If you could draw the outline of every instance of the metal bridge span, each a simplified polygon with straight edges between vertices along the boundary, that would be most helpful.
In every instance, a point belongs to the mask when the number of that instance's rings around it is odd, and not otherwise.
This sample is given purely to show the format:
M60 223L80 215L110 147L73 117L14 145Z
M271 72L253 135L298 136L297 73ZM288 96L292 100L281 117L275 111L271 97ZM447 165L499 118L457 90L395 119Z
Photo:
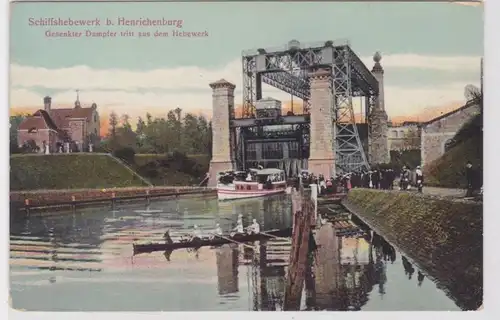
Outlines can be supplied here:
M329 41L311 44L302 44L293 39L285 46L278 48L265 48L244 51L242 55L243 81L243 116L236 118L234 107L234 85L224 80L220 80L211 84L213 91L213 126L214 134L211 173L231 169L246 169L259 164L265 167L280 167L290 174L296 174L300 169L307 168L313 172L330 176L336 173L366 169L372 164L389 162L389 153L387 145L387 117L384 106L383 87L383 70L380 64L381 57L379 53L374 54L374 66L371 71L365 66L346 41ZM262 83L270 85L300 99L302 103L301 111L292 109L283 114L280 101L262 97ZM356 124L352 100L357 97L364 98L364 124Z

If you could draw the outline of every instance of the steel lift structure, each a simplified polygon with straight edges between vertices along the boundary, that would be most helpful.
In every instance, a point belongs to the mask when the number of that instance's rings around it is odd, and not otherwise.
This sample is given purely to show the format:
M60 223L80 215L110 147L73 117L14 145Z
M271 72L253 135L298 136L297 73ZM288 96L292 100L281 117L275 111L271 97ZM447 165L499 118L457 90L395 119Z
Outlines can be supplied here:
M351 48L347 41L329 41L303 45L294 39L283 47L249 50L242 52L243 82L243 117L230 119L231 130L237 136L235 140L236 154L235 158L238 168L244 169L256 163L275 162L286 169L291 159L306 160L309 154L310 110L315 107L310 104L311 96L309 78L309 74L321 68L331 71L331 87L333 99L332 110L335 141L332 147L335 151L337 172L351 171L369 168L366 149L362 144L355 119L353 107L353 97L365 97L365 118L369 124L369 115L376 102L379 90L378 81ZM302 110L297 111L293 110L284 115L279 111L271 112L257 106L262 99L262 83L270 85L302 100ZM273 151L276 156L254 157L256 148ZM286 144L287 155L283 155L283 144Z

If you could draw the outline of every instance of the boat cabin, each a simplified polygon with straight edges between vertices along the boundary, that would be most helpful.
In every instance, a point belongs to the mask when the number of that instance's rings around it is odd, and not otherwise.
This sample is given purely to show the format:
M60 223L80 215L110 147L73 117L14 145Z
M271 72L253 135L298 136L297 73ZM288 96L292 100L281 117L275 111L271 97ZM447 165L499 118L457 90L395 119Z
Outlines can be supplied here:
M251 169L246 173L246 177L243 179L235 179L234 182L236 190L269 190L284 189L286 186L285 175L283 170L275 169Z
M233 184L236 190L268 190L281 189L286 187L285 172L279 169L267 168L269 169L251 169L247 171L232 171L220 172L218 175L218 179L219 183L228 186Z

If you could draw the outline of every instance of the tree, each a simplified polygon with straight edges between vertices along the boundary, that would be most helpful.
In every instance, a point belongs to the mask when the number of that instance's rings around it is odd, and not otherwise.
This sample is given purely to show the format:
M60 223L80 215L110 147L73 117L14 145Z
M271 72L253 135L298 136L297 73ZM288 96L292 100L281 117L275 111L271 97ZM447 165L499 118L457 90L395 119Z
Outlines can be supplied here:
M110 147L112 148L116 147L117 141L116 142L117 135L118 117L116 113L113 111L112 111L109 118L109 132L108 134L110 142Z
M129 119L131 118L126 114L121 115L121 127L116 128L116 137L117 145L123 148L126 148L134 150L136 148L137 140L135 132L133 131Z
M465 96L468 103L476 103L480 108L481 113L483 109L483 91L482 87L480 88L475 87L477 86L471 85L470 84L465 87Z
M182 109L178 108L173 110L169 110L165 117L153 117L150 113L146 114L145 118L139 117L138 116L135 129L132 128L130 117L126 114L119 116L114 112L111 113L109 119L109 130L106 141L100 142L102 147L108 147L108 150L115 151L121 148L131 148L137 153L154 153L158 154L167 153L172 154L176 152L183 154L211 154L212 132L211 123L203 116L199 116L191 113L187 113L182 117Z
M10 128L9 132L10 134L10 138L11 150L13 145L19 146L18 145L18 140L17 142L18 134L18 130L19 126L24 119L25 119L25 115L16 115L14 116L10 116L9 121Z
M138 135L142 135L144 132L146 128L146 124L142 118L140 117L138 117L138 119L136 127L136 134Z
M127 114L123 114L121 117L121 121L123 129L124 128L131 129L130 118L131 117Z
M147 113L146 116L147 122L147 126L150 126L152 123L152 115L149 113Z
M112 111L109 118L109 134L111 138L115 138L116 136L116 131L118 124L118 118L117 114L113 111Z
M179 122L181 121L181 117L182 109L178 107L174 110L174 111L177 117L177 121Z
M35 153L40 151L40 149L37 145L35 141L32 139L31 139L27 141L22 145L21 150L24 153Z

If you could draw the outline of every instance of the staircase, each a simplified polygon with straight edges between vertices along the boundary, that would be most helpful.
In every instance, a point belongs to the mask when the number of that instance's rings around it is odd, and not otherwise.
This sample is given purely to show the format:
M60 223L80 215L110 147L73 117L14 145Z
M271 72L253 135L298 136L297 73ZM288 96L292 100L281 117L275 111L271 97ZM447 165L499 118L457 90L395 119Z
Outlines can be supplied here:
M110 153L106 154L106 155L110 157L123 166L147 185L151 187L153 187L153 184L145 178L140 175L134 170L132 169L130 165L126 163L123 160L116 157Z

